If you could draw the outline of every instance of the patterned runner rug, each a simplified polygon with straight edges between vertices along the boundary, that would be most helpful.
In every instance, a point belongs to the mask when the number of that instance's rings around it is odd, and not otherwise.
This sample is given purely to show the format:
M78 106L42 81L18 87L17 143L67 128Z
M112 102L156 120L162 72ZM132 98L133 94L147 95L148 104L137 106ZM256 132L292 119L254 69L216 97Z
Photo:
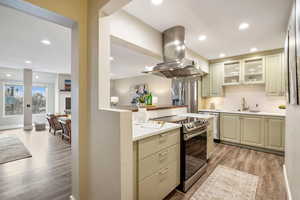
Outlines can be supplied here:
M220 165L212 172L212 173L208 178L193 195L190 200L255 200L256 191L259 177L251 174Z

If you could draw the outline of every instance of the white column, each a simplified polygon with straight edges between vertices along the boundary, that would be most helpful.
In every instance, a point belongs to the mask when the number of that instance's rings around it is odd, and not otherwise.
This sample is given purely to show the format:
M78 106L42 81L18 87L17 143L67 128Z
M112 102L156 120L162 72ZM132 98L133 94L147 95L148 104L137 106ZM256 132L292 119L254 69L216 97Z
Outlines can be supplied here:
M60 96L59 91L59 74L56 74L55 87L55 107L54 111L55 113L59 113L59 94Z
M24 69L23 75L24 87L24 130L32 130L32 107L32 70L30 69Z

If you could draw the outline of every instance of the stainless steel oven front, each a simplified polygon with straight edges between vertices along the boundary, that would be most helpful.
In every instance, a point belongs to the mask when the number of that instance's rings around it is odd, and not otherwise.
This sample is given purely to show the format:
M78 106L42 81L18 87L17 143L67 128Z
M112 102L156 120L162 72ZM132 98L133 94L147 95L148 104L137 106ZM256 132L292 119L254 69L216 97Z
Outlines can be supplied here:
M187 133L181 134L182 139L181 140L182 144L181 145L181 182L180 189L185 192L206 172L207 166L207 130L195 130Z

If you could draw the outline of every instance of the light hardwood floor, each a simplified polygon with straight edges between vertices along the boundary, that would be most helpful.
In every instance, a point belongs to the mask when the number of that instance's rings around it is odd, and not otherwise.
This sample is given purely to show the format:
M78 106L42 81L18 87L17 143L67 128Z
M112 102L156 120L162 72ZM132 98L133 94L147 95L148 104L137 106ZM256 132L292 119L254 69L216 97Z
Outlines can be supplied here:
M287 200L283 173L283 169L284 157L272 154L260 152L253 150L246 149L222 144L218 144L209 162L208 168L208 172L198 180L190 190L186 194L179 192L174 192L167 197L166 200L188 200L193 194L201 185L208 177L218 165L222 165L246 172L252 174L259 176L259 181L257 190L256 195L256 200Z
M17 134L31 153L33 157L0 165L0 200L68 200L71 193L71 149L69 145L62 141L58 136L54 136L47 131L39 132L27 132L20 129L16 130L1 131L0 134ZM218 164L230 167L256 175L260 177L259 184L257 190L256 200L286 200L286 194L282 166L284 161L284 157L266 153L260 152L222 144L218 144L212 158L209 162L208 172L185 194L178 192L174 192L165 199L170 200L188 200L193 194L207 178Z
M29 132L25 132L21 129L16 130L0 131L0 134L13 134L17 135L28 149L32 155L32 157L0 165L0 200L68 200L71 193L71 150L70 145L62 141L60 137L54 136L47 131L37 132L33 131Z

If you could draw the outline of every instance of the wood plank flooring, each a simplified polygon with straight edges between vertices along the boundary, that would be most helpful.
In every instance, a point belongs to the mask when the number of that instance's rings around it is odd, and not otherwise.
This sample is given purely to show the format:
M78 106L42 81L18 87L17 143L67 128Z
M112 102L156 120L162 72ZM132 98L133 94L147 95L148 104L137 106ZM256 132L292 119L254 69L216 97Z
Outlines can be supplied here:
M28 158L0 165L0 200L69 200L69 196L71 195L71 149L69 145L62 141L60 137L54 136L47 131L37 132L33 131L29 132L25 132L21 129L15 130L1 131L0 134L13 134L17 135L28 149L32 155L32 158Z
M16 134L20 138L31 153L33 157L0 165L0 200L68 200L71 193L71 165L70 160L71 152L70 145L65 143L57 136L53 136L46 131L40 132L28 132L18 129L19 130L2 131L0 134ZM188 200L212 172L215 168L219 164L250 173L260 177L259 184L257 190L256 200L287 200L286 195L282 166L284 161L283 157L267 153L259 152L252 150L226 145L218 144L212 158L209 162L208 172L185 194L176 191L169 195L165 200Z
M204 176L202 176L186 194L176 191L169 195L165 200L188 200L193 194L201 185L208 177L218 165L222 165L246 172L252 174L259 176L259 181L257 190L256 195L256 200L287 200L282 166L284 162L284 157L272 154L260 152L253 150L246 149L222 144L217 144L216 149L213 154L209 162L208 171Z

